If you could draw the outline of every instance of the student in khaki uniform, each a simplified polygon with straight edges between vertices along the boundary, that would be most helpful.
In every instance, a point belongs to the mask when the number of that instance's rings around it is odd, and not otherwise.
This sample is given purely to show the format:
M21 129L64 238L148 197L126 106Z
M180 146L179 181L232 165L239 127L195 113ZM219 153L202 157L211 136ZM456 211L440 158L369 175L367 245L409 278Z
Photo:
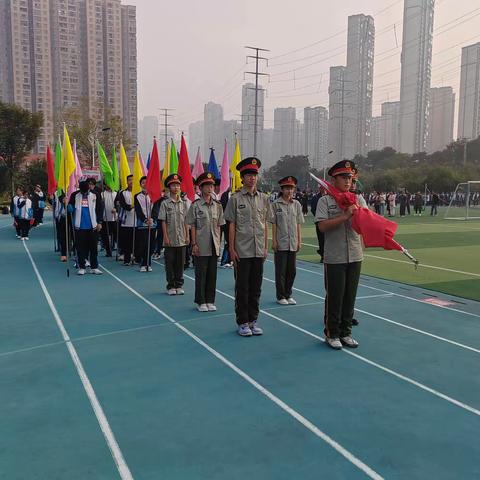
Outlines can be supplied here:
M263 331L257 324L259 305L263 275L263 267L268 251L268 221L271 217L268 195L258 192L256 187L258 172L262 162L254 157L250 157L240 161L236 167L239 170L244 187L229 199L225 212L225 220L229 222L229 250L235 269L235 312L239 335L243 336L262 335Z
M222 205L213 197L215 181L214 175L209 172L204 172L197 178L196 183L200 190L200 197L192 203L187 214L187 223L190 227L192 253L195 258L194 264L195 270L195 302L198 306L197 308L199 312L216 311L215 301L217 270L217 260L220 252L221 228L225 223Z
M170 295L182 295L185 293L183 288L184 280L183 276L184 268L186 247L189 243L188 230L185 220L188 208L185 200L181 198L181 177L177 174L171 174L165 180L165 186L169 191L169 197L161 203L160 212L158 217L162 222L163 240L163 244L165 248L165 267L167 283L167 293Z
M292 289L296 274L296 255L301 246L301 224L304 223L304 217L302 211L302 206L299 201L294 198L294 195L297 183L297 179L291 175L282 179L278 182L281 188L281 192L279 196L272 204L272 248L274 252L275 276L276 291L277 303L281 305L295 305L296 303L292 296Z
M334 198L328 195L321 198L317 207L316 217L317 227L325 233L325 253L324 262L326 297L325 302L324 330L326 343L333 349L340 349L344 346L351 348L358 348L358 342L351 337L352 321L363 256L361 237L351 228L351 219L358 205L352 205L345 211L339 208ZM332 180L333 185L342 192L350 191L355 166L353 162L347 161L341 161L331 167L328 173Z

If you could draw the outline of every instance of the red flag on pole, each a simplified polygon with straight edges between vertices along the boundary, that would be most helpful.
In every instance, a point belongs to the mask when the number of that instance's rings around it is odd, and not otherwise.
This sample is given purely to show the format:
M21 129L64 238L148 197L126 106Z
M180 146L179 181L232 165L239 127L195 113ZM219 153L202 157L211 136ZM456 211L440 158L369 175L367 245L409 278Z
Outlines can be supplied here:
M57 188L57 183L55 177L55 163L52 151L51 150L50 145L47 145L46 156L46 163L48 182L48 195L53 195Z
M153 148L150 163L150 167L148 171L146 182L146 186L147 192L153 204L160 199L161 195L160 165L158 152L156 138L154 138L153 144Z
M181 145L179 162L178 167L178 175L182 178L181 187L182 192L186 194L188 199L193 202L195 198L195 193L191 171L187 148L183 134L182 133L181 140Z

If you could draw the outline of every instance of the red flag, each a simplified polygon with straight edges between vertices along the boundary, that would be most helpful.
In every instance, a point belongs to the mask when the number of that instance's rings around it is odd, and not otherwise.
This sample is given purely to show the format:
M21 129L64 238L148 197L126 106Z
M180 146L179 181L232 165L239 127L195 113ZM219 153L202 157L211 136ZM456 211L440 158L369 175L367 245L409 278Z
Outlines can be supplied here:
M178 167L178 173L182 179L181 186L181 190L186 194L188 199L193 202L195 198L195 193L188 154L187 148L183 134L182 133L181 140L181 145L179 162Z
M153 148L150 163L150 167L148 171L146 182L146 189L149 196L153 204L154 203L161 198L160 165L156 140L154 137Z
M46 156L46 163L48 182L48 195L53 195L57 188L57 183L55 177L55 164L52 151L51 150L50 145L47 145Z

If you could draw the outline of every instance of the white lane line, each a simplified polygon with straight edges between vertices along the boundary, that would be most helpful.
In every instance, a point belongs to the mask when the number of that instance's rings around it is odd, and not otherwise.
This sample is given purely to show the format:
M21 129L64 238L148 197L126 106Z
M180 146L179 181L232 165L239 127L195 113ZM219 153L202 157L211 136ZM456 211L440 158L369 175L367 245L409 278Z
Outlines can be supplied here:
M433 269L450 272L460 274L467 276L480 277L480 274L452 269L444 267L440 267L426 264L420 263L418 267L421 268L428 268ZM412 265L412 261L401 260L390 258L380 256L371 254L364 253L364 256L383 260L388 261ZM305 243L301 244L304 245L318 248L318 245L316 245Z
M480 350L475 348L431 333L408 325L403 324L379 315L374 314L370 312L355 307L355 311L359 312L378 319L382 320L386 322L427 336L458 347L480 354ZM323 300L325 300L325 298L313 293L300 289L293 287L293 290L297 291L306 295ZM262 277L268 282L275 283L274 280L270 279L266 277Z
M370 295L366 296L357 296L356 298L357 300L362 299L378 298L382 298L391 297L394 295L389 293L387 294Z
M480 410L470 406L451 397L408 377L366 358L347 349L343 349L342 351L364 362L398 378L406 382L432 394L450 403L474 414L480 417ZM325 342L323 338L309 331L287 321L265 310L261 309L260 312L288 326L320 341ZM234 300L233 296L216 288L217 292L224 296ZM194 278L184 274L185 277L193 281L195 280ZM264 277L265 280L272 281L268 279Z
M109 424L105 414L91 383L86 373L75 348L72 343L54 303L48 291L41 275L25 242L22 243L29 258L35 273L54 318L64 340L81 381L89 400L116 466L122 480L133 480L133 477L126 462Z
M20 353L28 352L36 350L50 347L64 344L66 342L62 341L59 341L55 342L38 345L31 347L26 347L24 348L11 351L8 351L0 353L0 357L4 357Z
M398 297L403 298L420 303L424 305L430 306L443 309L452 311L466 315L475 317L480 318L480 315L474 313L461 310L456 308L429 303L425 303L423 300L409 296L393 292L383 289L364 284L365 283L359 283L359 286L385 293L391 294ZM322 277L325 275L321 272L318 272L308 269L301 267L297 265L296 269L298 270L308 272ZM267 259L267 262L272 263L272 261Z
M383 478L369 466L364 463L345 448L307 419L255 380L229 360L173 318L143 296L136 290L129 285L102 265L101 268L105 271L132 293L178 328L242 378L302 425L330 446L369 477L376 480L382 480Z

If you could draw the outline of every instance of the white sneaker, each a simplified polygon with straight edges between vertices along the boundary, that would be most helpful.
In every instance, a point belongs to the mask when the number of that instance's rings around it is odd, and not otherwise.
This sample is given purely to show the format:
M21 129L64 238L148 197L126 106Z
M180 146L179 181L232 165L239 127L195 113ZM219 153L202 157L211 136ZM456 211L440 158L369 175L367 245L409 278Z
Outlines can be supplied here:
M153 270L151 266L148 266L147 269L148 272L152 272Z
M208 311L216 311L217 309L217 308L214 304L208 303L207 305Z
M176 294L179 295L184 295L185 293L184 289L182 288L177 288L176 290Z
M252 336L253 334L248 323L244 323L244 324L239 325L237 332L240 336L249 337L247 336Z
M284 298L277 300L277 303L281 305L287 305L290 303Z
M21 239L21 236L20 235L16 235L16 237L17 239Z
M100 269L96 268L95 269L91 269L90 272L91 274L98 275L102 275L103 273Z
M29 239L28 235L27 237L23 238L28 241Z
M341 337L340 340L343 345L349 348L357 348L359 345L359 343L354 339L350 336L345 336L347 337Z
M177 295L177 290L173 288L169 289L167 289L167 294L171 296L173 295Z
M263 330L259 327L257 325L257 321L249 323L249 325L250 329L253 335L261 335L263 334Z
M122 254L123 255L119 255L118 258L119 261L123 261L124 259L124 255Z
M22 242L23 241L26 239L23 237L20 238Z
M201 304L197 306L197 310L200 312L208 312L209 310L207 306L207 304Z
M87 259L85 262L85 266L88 267L90 267L91 266L89 261Z
M291 297L287 299L288 304L291 305L296 305L297 303L295 299Z
M147 272L147 267L145 266L141 266L139 270L141 272Z
M342 348L342 344L339 338L331 338L326 336L325 339L326 344L332 348L333 349L337 350L341 350Z
M86 271L86 270L81 268L77 271L77 275L85 275Z

